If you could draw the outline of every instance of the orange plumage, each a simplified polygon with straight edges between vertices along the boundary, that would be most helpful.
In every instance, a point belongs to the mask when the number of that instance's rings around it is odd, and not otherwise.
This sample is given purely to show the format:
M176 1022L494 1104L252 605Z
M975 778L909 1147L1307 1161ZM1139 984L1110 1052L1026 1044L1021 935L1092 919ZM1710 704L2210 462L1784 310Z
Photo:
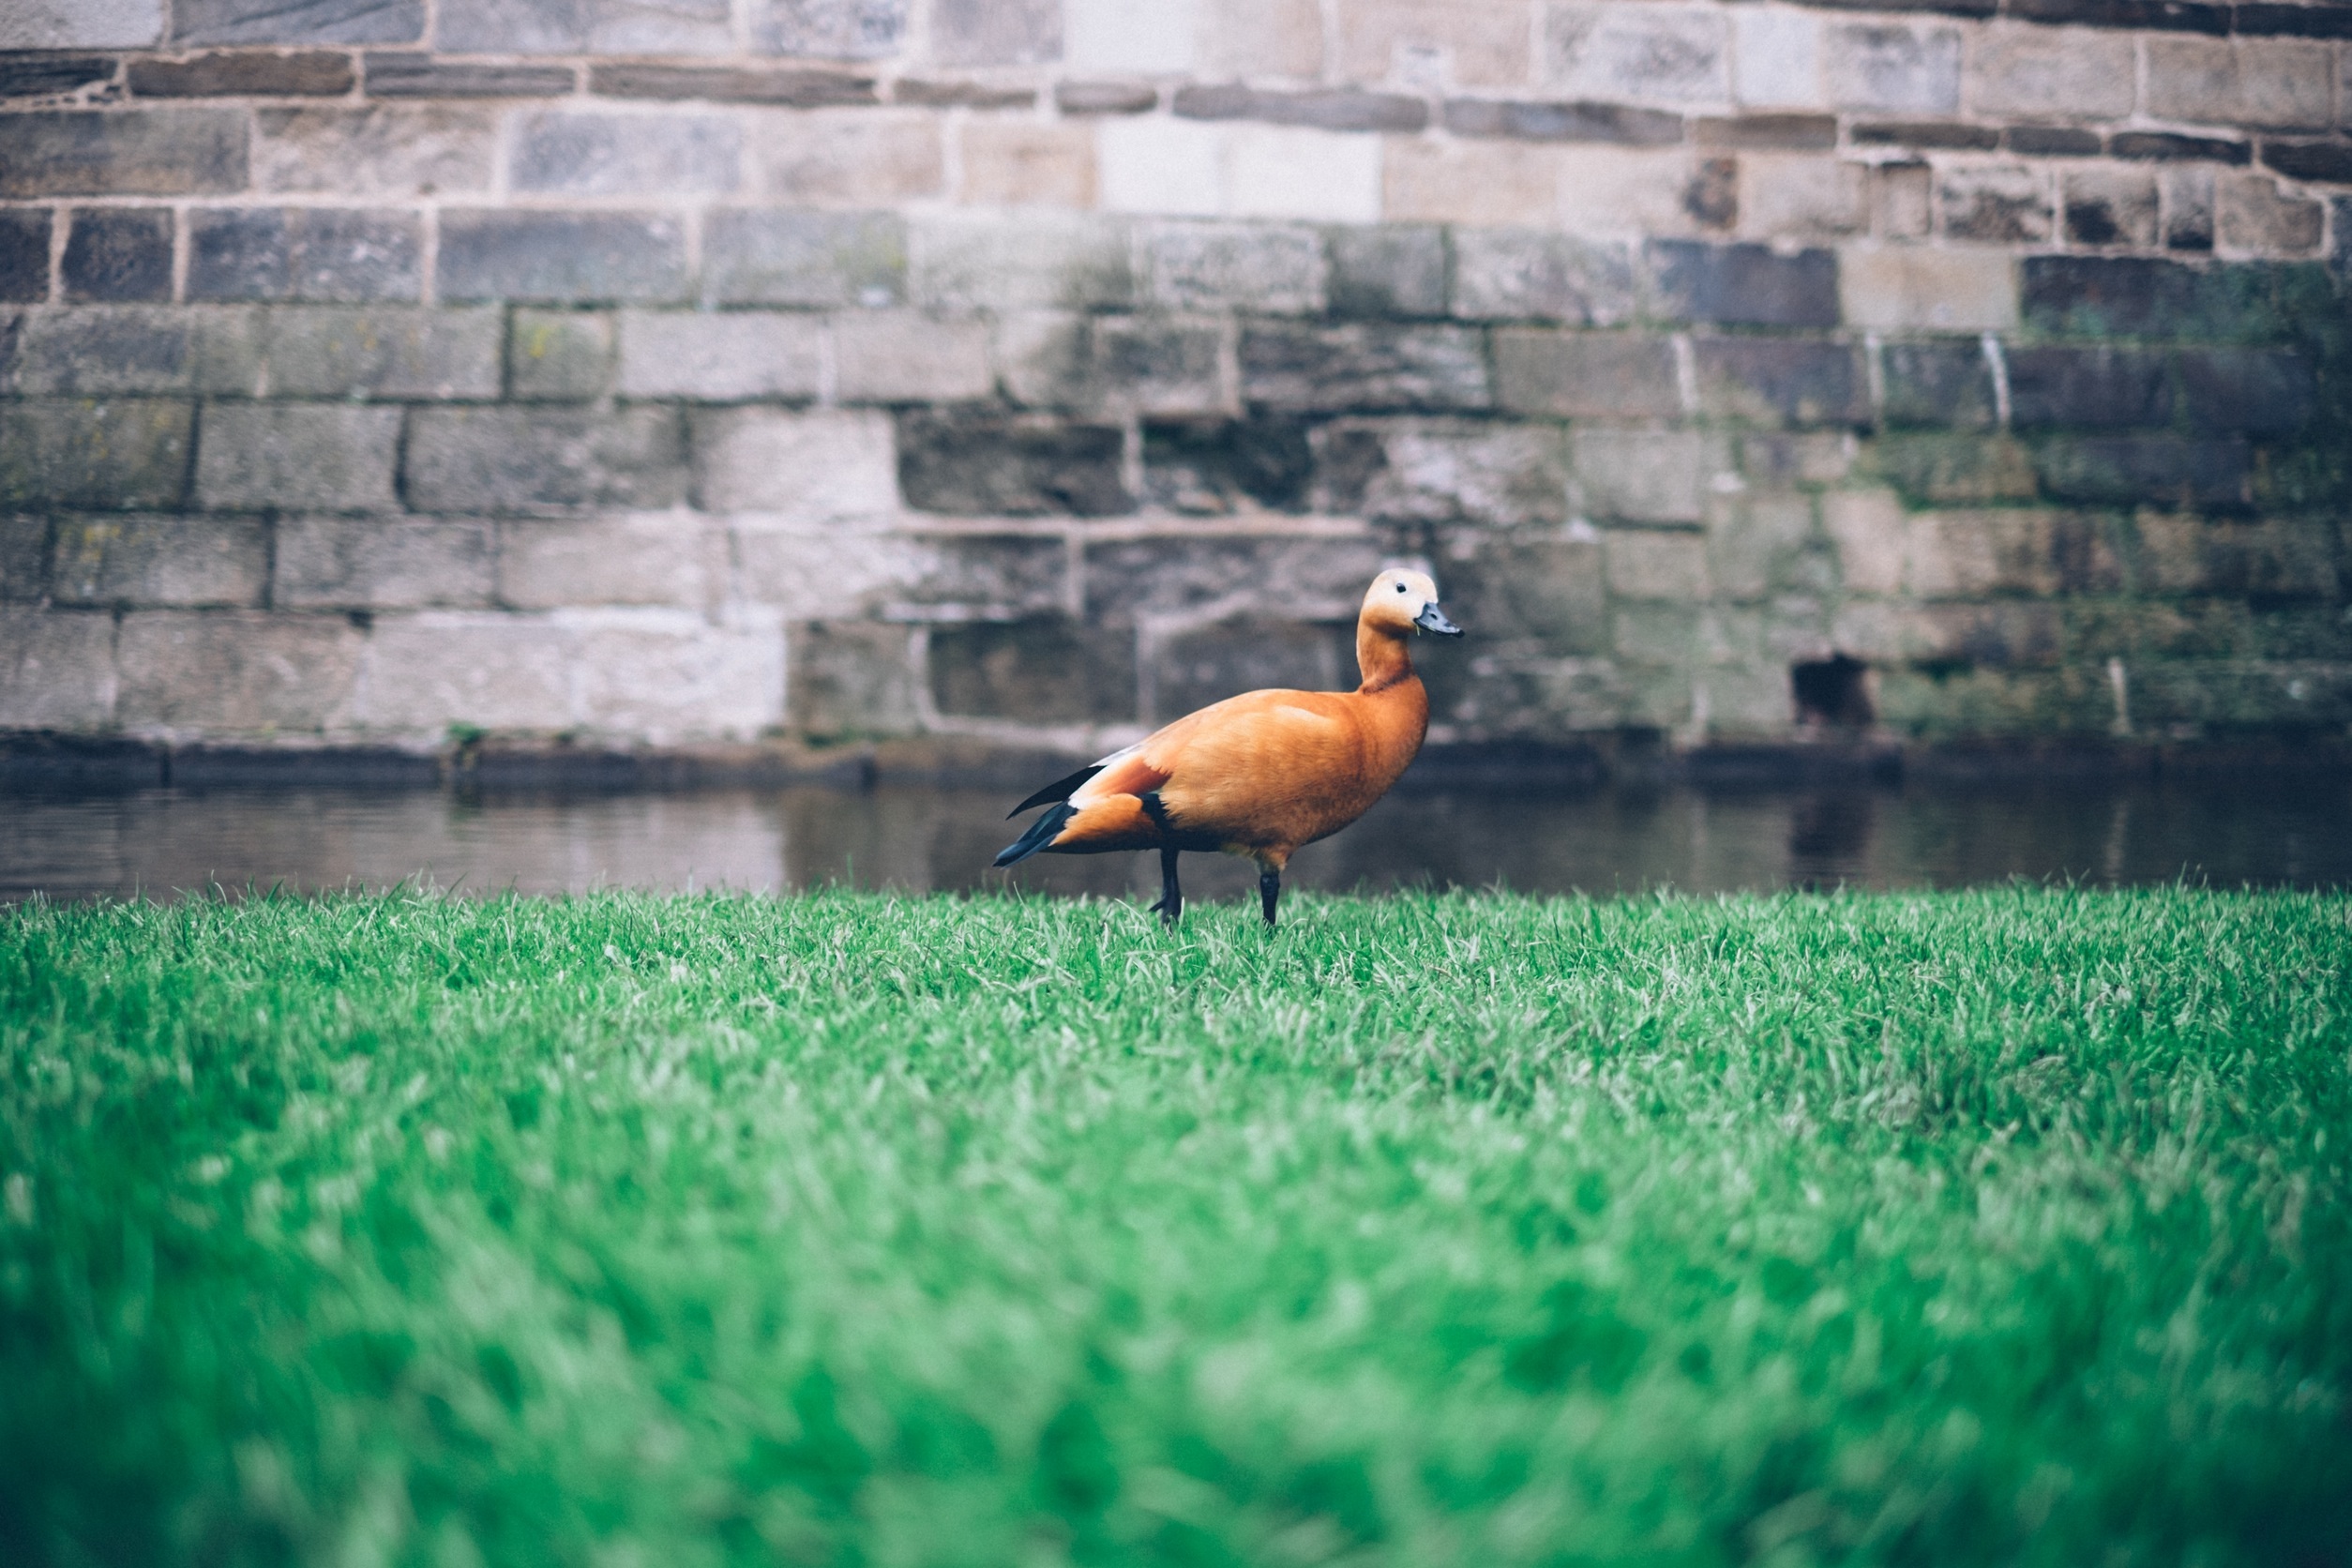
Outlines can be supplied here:
M1035 853L1088 853L1158 849L1162 854L1164 891L1158 910L1171 925L1182 912L1175 857L1185 849L1244 855L1259 863L1264 918L1274 923L1281 871L1295 850L1347 827L1386 792L1416 755L1425 734L1429 702L1408 653L1409 641L1422 632L1461 635L1439 608L1434 583L1423 573L1395 568L1380 575L1366 593L1357 627L1357 654L1364 681L1354 692L1337 693L1274 689L1246 693L1203 708L1033 795L1014 811L1058 802L994 862L1005 867Z

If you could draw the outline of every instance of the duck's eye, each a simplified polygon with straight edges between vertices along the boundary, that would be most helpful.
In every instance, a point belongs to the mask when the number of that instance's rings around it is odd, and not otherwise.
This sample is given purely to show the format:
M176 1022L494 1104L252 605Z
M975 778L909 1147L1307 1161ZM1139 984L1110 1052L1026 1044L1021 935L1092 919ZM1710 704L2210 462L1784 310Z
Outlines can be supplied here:
M1407 585L1400 583L1395 586L1395 591L1401 594L1407 592Z

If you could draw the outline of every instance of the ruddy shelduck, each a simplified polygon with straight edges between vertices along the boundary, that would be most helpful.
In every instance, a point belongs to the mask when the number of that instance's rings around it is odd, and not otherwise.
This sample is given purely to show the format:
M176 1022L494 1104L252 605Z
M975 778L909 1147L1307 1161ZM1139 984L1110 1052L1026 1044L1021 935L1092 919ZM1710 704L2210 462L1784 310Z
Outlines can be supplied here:
M1164 893L1154 908L1171 927L1183 912L1177 861L1182 851L1215 851L1250 858L1259 865L1262 912L1269 927L1275 923L1281 874L1295 850L1348 827L1385 793L1413 760L1426 734L1429 700L1410 658L1409 642L1423 632L1455 638L1463 633L1440 609L1435 582L1421 571L1399 568L1380 572L1364 597L1355 643L1363 683L1352 692L1256 690L1205 707L1033 794L1011 812L1051 807L993 861L1008 867L1036 853L1092 853L1158 849Z

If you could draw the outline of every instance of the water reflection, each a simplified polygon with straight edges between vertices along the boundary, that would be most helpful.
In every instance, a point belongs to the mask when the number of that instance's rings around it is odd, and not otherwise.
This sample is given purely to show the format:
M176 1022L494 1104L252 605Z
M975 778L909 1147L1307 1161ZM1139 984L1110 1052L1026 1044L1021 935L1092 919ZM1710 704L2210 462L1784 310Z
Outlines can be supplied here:
M1039 892L1157 897L1153 857L1038 858L1008 874L987 870L989 856L1018 830L1002 822L1006 793L885 787L860 793L822 789L469 800L436 792L157 790L98 798L0 800L0 897L156 895L204 888L385 886L411 880L474 892L558 893L612 886L785 891L832 883L919 890L1018 886ZM1397 793L1340 837L1300 852L1292 885L1326 889L1498 885L1542 893L1975 884L2020 877L2118 884L2169 882L2352 886L2352 781L2304 783L2263 794L2241 782L2103 788L1839 788L1764 792L1614 789L1543 793ZM1254 871L1219 856L1187 856L1187 894L1234 899L1254 890Z

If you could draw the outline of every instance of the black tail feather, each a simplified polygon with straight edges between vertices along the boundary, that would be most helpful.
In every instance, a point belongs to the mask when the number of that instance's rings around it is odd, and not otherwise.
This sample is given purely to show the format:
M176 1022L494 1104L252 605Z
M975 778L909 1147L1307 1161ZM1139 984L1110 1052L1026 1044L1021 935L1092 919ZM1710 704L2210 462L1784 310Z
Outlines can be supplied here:
M1064 800L1037 819L1018 840L998 853L992 864L998 867L1009 867L1045 849L1078 810Z
M1078 788L1101 771L1103 764L1094 763L1039 790L1008 812L1007 821L1034 807L1065 800Z

